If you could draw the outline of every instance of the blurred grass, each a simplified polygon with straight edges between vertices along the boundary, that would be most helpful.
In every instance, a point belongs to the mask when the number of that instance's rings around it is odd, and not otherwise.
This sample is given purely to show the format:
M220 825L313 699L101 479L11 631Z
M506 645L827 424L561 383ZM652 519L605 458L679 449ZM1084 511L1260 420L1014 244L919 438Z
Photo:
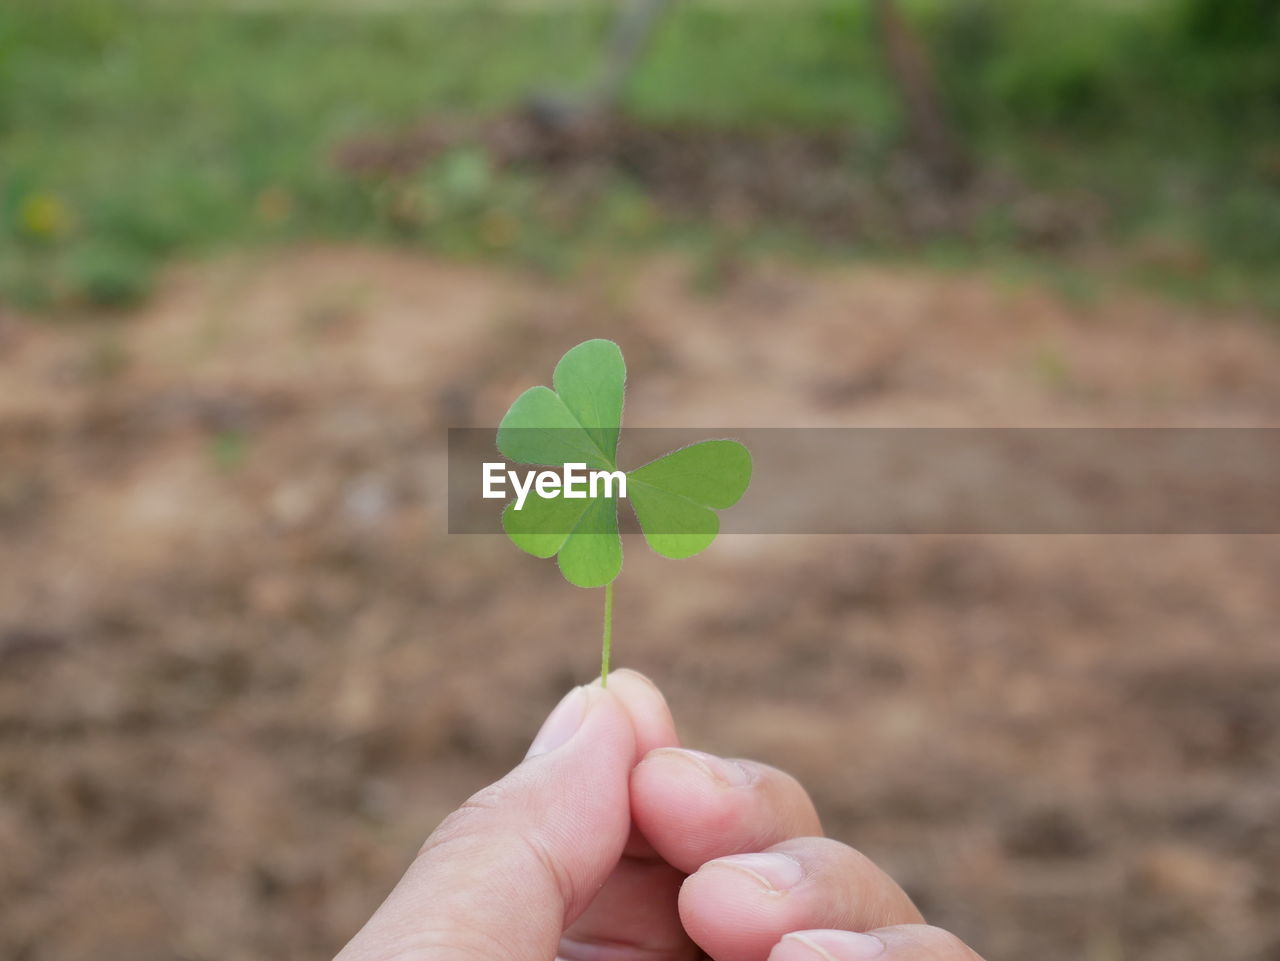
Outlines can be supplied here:
M361 181L335 170L333 147L347 138L406 126L430 113L489 114L513 105L535 89L577 90L590 78L609 12L600 4L407 3L384 7L81 0L17 0L0 6L0 298L34 309L130 303L146 293L156 267L175 254L195 255L227 245L310 239L397 239L459 256L513 256L552 270L571 264L577 252L612 244L687 239L721 249L710 228L668 223L636 189L620 181L586 213L560 217L529 175L497 174L477 151L454 151L407 188ZM1280 5L1258 0L1081 0L917 0L906 5L933 51L945 94L980 163L1000 165L1043 189L1084 189L1101 197L1115 216L1103 270L1186 294L1280 307ZM713 124L852 128L872 154L895 142L899 123L864 1L824 0L748 6L689 0L677 5L630 90L628 109L642 118ZM1035 264L1037 257L1010 247L997 226L977 241L941 238L930 256L966 263L995 257ZM805 238L763 230L764 241L809 247ZM427 207L427 216L401 217L405 204Z

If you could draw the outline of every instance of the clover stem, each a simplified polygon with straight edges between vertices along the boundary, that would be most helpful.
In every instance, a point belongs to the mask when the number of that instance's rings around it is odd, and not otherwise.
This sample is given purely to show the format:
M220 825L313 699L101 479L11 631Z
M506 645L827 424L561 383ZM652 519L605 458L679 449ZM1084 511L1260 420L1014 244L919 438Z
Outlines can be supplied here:
M604 606L602 655L601 668L601 679L602 687L607 687L607 680L610 664L612 629L613 585L612 581L605 585Z

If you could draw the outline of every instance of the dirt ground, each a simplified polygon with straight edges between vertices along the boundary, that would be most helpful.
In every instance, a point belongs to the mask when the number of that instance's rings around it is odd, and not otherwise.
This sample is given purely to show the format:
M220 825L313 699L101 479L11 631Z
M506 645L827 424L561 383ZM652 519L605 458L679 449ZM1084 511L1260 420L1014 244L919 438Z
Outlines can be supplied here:
M1006 171L964 165L943 180L911 149L899 149L882 156L850 133L718 129L692 124L639 122L623 117L586 113L554 98L535 98L522 109L484 120L431 118L405 130L360 138L342 144L333 157L339 169L398 198L386 214L409 233L422 227L421 184L412 179L451 150L480 151L490 166L538 175L549 204L562 217L579 217L605 195L604 184L619 180L639 189L670 216L717 224L726 236L748 237L755 229L785 225L810 238L904 249L929 239L976 240L997 221L1017 249L1082 253L1099 250L1111 212L1100 196L1090 191L1047 192L1030 188Z
M628 425L1280 425L1280 336L1252 318L1127 296L1074 305L1033 287L898 268L750 265L709 296L684 262L602 263L571 283L366 249L310 249L220 261L176 271L153 302L134 316L63 326L0 318L0 956L14 961L311 959L332 954L373 909L440 817L520 758L540 719L565 688L596 671L600 599L497 537L445 535L445 428L493 425L519 390L544 379L564 349L591 335L617 338L631 367ZM1276 961L1280 953L1280 536L736 537L685 563L662 560L632 542L617 592L616 657L664 686L690 745L779 763L809 784L830 834L860 847L901 879L933 922L954 928L992 961Z

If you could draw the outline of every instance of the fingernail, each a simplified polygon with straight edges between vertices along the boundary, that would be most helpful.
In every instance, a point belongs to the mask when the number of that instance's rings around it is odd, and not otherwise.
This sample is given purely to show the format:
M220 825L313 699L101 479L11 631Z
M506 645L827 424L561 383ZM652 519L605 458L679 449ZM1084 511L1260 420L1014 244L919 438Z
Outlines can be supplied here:
M823 961L861 961L880 957L884 954L886 946L882 941L872 935L845 931L832 930L785 934L783 940L801 944Z
M546 719L532 743L527 754L526 759L545 754L558 748L569 741L581 726L587 712L588 698L586 688L576 687L567 693Z
M778 893L791 889L804 878L804 870L799 861L787 855L779 853L750 853L724 857L717 859L711 863L730 867L752 876L767 890Z
M614 673L624 675L632 679L641 683L649 688L659 697L665 701L665 696L655 681L650 678L646 675L633 669L627 668L622 668Z
M680 748L670 748L670 752L682 756L702 769L707 776L725 786L743 786L751 782L752 777L745 767L731 760L727 760L705 752Z
M609 676L611 680L621 677L629 677L646 685L651 688L656 692L661 693L655 682L643 674L633 669L627 668L617 668L611 672ZM597 677L591 682L591 686L602 686L601 678Z

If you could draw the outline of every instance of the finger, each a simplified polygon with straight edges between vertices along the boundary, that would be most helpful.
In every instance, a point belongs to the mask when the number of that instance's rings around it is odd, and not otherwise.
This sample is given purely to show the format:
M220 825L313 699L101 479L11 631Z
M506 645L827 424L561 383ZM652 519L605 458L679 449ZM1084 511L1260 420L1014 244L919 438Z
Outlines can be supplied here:
M676 907L678 891L684 876L658 857L640 832L633 830L621 860L589 907L562 938L559 957L567 961L606 958L610 961L636 959L672 961L696 958L699 952L682 929ZM653 683L637 672L622 670L610 674L608 687L626 706L636 729L638 754L679 743L666 701Z
M702 957L701 952L681 927L677 906L678 892L685 876L661 861L624 858L587 911L563 936L557 957L562 961L690 961Z
M519 961L542 961L555 955L562 931L583 911L618 861L630 831L628 779L636 758L634 724L620 697L597 686L573 689L550 715L534 741L528 758L506 777L475 795L434 831L399 884L367 924L338 956L343 961L436 961L485 961L497 957Z
M899 885L863 855L848 846L824 838L804 838L776 844L765 852L737 855L708 862L684 882L678 903L684 928L710 956L727 961L765 961L774 945L788 932L819 928L864 931L888 925L915 924L924 920Z
M983 961L980 957L954 935L941 929L924 925L902 925L861 933L836 930L817 930L794 932L786 935L768 956L768 961L906 961Z
M776 768L750 761L725 759L694 751L665 748L647 754L631 775L631 799L633 820L661 857L687 874L695 871L707 861L732 854L761 850L784 840L821 833L820 821L809 796L795 779Z
M677 745L679 741L671 711L659 688L645 675L632 669L624 668L610 672L608 679L608 690L620 699L631 717L635 733L637 758L642 758L653 750ZM597 678L590 686L598 687L602 684Z
M610 961L658 957L678 961L699 957L700 951L682 927L676 897L685 874L712 857L765 847L786 838L821 830L815 810L798 782L778 770L752 762L725 761L710 755L663 747L649 752L632 776L632 813L643 835L635 834L623 860L595 902L562 943L561 954L567 961L596 957L600 945L610 945Z
M635 670L624 668L609 673L608 687L623 703L632 719L636 735L636 754L639 759L657 749L675 747L680 743L670 709L659 688L645 675ZM626 855L644 859L656 858L654 849L634 826L625 849ZM592 686L601 685L598 678Z

